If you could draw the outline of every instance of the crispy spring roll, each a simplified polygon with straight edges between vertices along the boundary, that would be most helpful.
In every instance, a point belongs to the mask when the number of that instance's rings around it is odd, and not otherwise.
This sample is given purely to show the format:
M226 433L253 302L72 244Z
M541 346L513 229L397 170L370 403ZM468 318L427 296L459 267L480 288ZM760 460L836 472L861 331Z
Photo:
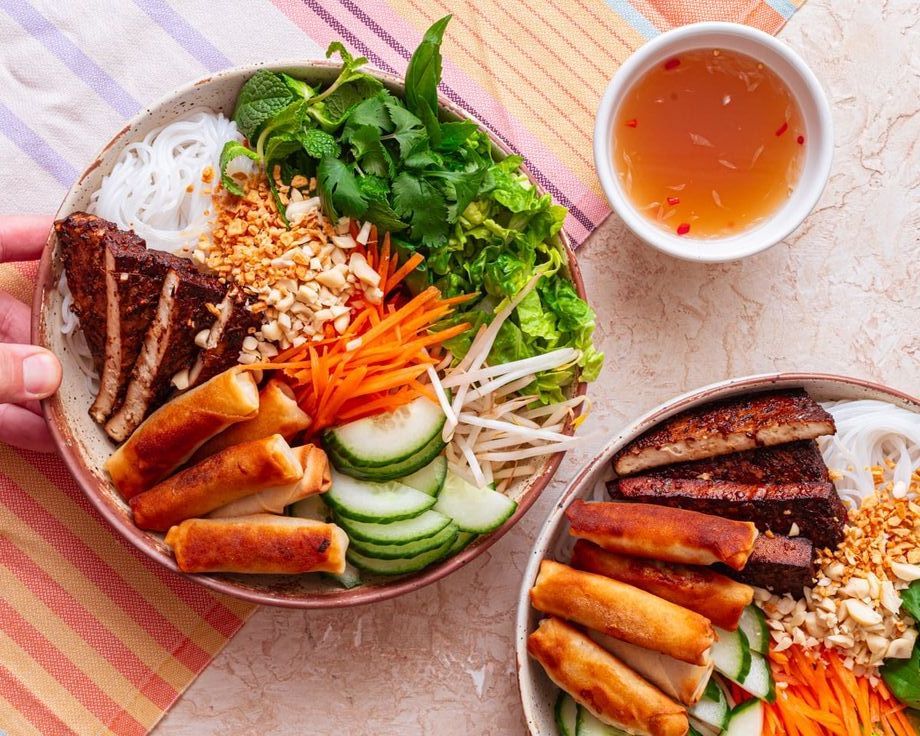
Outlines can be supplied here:
M686 736L689 726L686 711L617 658L572 626L556 618L547 618L540 622L538 627L528 638L527 646L529 654L542 665L550 679L603 722L640 736Z
M208 518L228 518L263 513L283 514L285 507L309 496L324 492L331 486L331 475L327 457L324 451L313 445L305 445L292 450L299 460L304 470L303 477L292 483L266 489L258 493L238 499L209 513Z
M711 646L715 637L711 623L700 615L637 588L603 576L577 570L550 560L543 560L536 582L530 593L532 605L539 611L571 620L592 629L695 665L708 665Z
M345 532L337 526L313 520L264 514L258 514L228 519L189 519L169 529L165 541L172 549L180 569L190 573L211 572L258 573L265 574L297 574L309 572L328 572L340 574L344 571L348 538Z
M692 665L652 650L645 649L621 640L588 629L587 634L593 640L662 691L666 695L687 706L692 706L701 699L714 668L713 662L703 666Z
M150 488L186 462L200 446L231 425L254 417L259 408L259 391L251 371L233 368L170 401L147 418L121 447L111 455L106 466L116 488L126 500Z
M275 378L269 380L260 392L258 413L246 421L236 424L215 436L198 449L191 461L196 463L230 446L279 434L289 441L309 426L312 420L297 404L292 389L282 380Z
M627 557L607 551L580 538L575 545L571 561L572 567L612 578L634 586L703 615L718 627L729 630L735 630L745 607L751 604L753 597L753 588L735 581L708 568L691 567L656 561Z
M586 502L579 499L574 501L566 511L571 535L589 540L609 551L632 556L693 565L708 565L721 562L737 570L743 569L752 551L758 533L754 523L735 521L716 516L651 504L607 502Z
M186 519L202 516L233 501L279 485L292 483L302 477L303 470L297 457L279 434L267 438L233 446L171 477L129 501L136 525L145 530L164 531Z

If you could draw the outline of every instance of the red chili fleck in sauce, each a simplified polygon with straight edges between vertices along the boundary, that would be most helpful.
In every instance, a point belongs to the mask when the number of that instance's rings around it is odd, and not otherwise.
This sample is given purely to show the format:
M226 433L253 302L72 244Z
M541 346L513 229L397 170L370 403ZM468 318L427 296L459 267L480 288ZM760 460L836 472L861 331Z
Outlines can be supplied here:
M797 138L797 143L800 145L804 144L805 139L803 135L799 135Z
M634 119L627 120L625 123L626 126L632 128L636 128L638 124L638 123L637 119L633 118Z
M674 206L679 205L680 201L679 197L669 196L666 201L669 205Z
M687 234L690 230L690 225L687 223L682 223L677 227L676 231L678 235L683 235Z
M788 121L784 121L782 125L778 128L775 134L776 136L780 136L785 133L788 129Z
M674 69L678 67L681 63L679 58L673 58L666 61L664 65L664 69L669 71Z

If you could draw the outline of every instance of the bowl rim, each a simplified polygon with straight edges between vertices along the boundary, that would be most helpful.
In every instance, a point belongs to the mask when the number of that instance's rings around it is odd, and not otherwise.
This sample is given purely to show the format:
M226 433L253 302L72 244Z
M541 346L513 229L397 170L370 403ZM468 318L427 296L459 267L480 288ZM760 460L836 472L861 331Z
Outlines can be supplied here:
M814 209L828 181L833 157L834 137L832 116L826 93L814 73L797 52L778 39L756 28L736 23L708 21L683 26L661 34L638 49L619 67L607 86L598 106L593 135L593 150L595 166L605 195L612 208L634 234L645 243L671 256L695 262L714 263L738 260L766 250L781 242L795 230ZM807 172L804 166L793 197L759 225L728 237L702 240L682 237L660 228L643 216L625 196L612 163L612 139L613 117L625 92L648 70L651 60L667 54L668 50L697 38L711 35L744 40L781 58L797 76L807 96L798 100L804 114L806 104L814 106L815 130L809 130L809 143L816 148L814 163ZM788 84L790 79L780 75Z
M615 433L590 461L582 468L568 485L543 523L531 548L518 593L514 640L518 693L528 731L533 736L544 736L537 728L541 722L535 713L531 672L534 667L528 656L526 644L530 629L529 620L531 608L529 592L536 577L540 562L546 557L547 550L557 535L564 521L564 512L575 499L591 492L593 479L599 468L609 463L614 453L643 432L686 408L752 391L759 391L779 387L793 387L797 384L820 383L836 384L864 390L913 406L920 414L920 398L878 382L843 375L818 372L773 372L726 379L685 392L662 402L641 414Z
M99 490L96 476L84 462L59 401L53 396L41 401L43 413L59 455L89 501L117 532L139 550L166 568L211 590L253 603L287 608L316 609L344 608L382 601L415 591L439 580L462 568L493 545L513 527L536 501L553 479L565 452L555 453L547 458L541 471L531 478L530 484L511 517L495 531L481 536L456 555L413 574L350 589L335 589L327 593L292 596L268 590L247 587L231 579L210 574L189 574L179 570L173 557L162 553L151 544L148 534L123 517ZM259 70L306 72L341 69L341 64L324 59L281 59L234 66L183 84L146 106L129 120L100 150L65 194L55 218L63 216L64 205L78 186L101 164L104 154L114 146L124 145L129 132L144 122L153 112L200 87L219 81L238 78L241 82ZM47 346L45 334L44 305L47 291L54 290L52 254L55 242L55 234L52 228L40 259L31 311L31 339L33 344ZM458 118L473 120L485 132L493 146L506 157L516 152L489 131L488 127L439 93L439 108ZM578 295L587 300L584 282L573 247L565 231L560 229L559 242L566 255L568 273ZM391 87L404 88L404 77L366 65L363 70ZM532 175L525 162L521 168L538 191L545 193L544 189ZM587 384L579 380L573 395L586 395Z

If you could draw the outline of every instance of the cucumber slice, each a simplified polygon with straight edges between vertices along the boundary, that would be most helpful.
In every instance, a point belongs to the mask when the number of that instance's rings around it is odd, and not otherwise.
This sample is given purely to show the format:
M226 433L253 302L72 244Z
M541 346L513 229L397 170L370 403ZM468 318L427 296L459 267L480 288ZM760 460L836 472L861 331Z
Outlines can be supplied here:
M447 472L447 461L445 455L439 455L430 463L416 472L399 479L401 483L432 496L437 496L444 484Z
M346 552L347 560L362 570L381 575L399 575L417 572L434 563L438 562L448 556L452 544L446 544L441 547L425 552L415 557L402 559L382 560L366 556L351 548Z
M403 559L415 557L425 552L451 544L459 533L459 529L454 524L450 524L433 536L404 544L394 544L380 545L351 539L350 548L367 557L383 560L394 559Z
M446 558L457 554L464 549L480 535L468 532L460 531L457 537L445 556Z
M744 633L739 629L732 632L714 626L718 639L712 644L711 655L716 670L738 684L744 680L750 670L751 662L751 653L747 639Z
M555 718L557 726L559 730L559 736L576 736L577 718L577 713L578 705L570 695L564 691L560 691L555 707Z
M446 445L439 434L418 452L403 460L386 466L378 467L363 467L354 465L346 458L338 454L334 449L330 448L328 454L333 466L341 472L358 479L381 482L403 478L420 470L435 460L441 453Z
M724 729L728 721L730 710L724 692L711 677L705 688L703 698L689 709L689 714L696 719L720 731Z
M481 533L491 532L501 526L514 512L518 504L506 496L489 488L477 488L452 472L448 472L444 486L437 498L434 509L452 518L455 524L463 531Z
M756 605L749 605L743 610L739 623L739 627L744 633L748 641L750 649L754 652L766 655L769 650L770 637L764 613Z
M415 517L384 524L357 521L346 517L339 517L336 521L347 533L353 543L364 542L379 545L402 545L431 537L441 531L451 523L450 518L432 510L428 510Z
M621 729L602 722L583 706L579 705L577 709L576 732L576 736L629 736L629 734Z
M380 523L415 517L435 504L436 499L419 491L396 482L374 483L357 480L333 471L332 476L332 486L325 495L325 500L339 515L360 521L367 521Z
M440 434L446 419L440 405L423 396L392 411L357 420L326 431L323 436L324 443L349 464L358 467L383 467L405 460L422 449L434 438Z
M762 703L758 700L748 700L735 708L731 713L723 736L758 736L762 733L764 716Z
M331 515L321 495L317 494L298 501L288 507L289 516L292 516L326 522L330 520Z
M743 690L760 699L771 703L775 702L775 685L770 666L765 657L757 652L752 652L750 669L743 681L737 683Z
M334 580L346 589L351 589L362 584L359 571L352 565L346 562L346 567L344 572L340 574L327 573L328 577Z

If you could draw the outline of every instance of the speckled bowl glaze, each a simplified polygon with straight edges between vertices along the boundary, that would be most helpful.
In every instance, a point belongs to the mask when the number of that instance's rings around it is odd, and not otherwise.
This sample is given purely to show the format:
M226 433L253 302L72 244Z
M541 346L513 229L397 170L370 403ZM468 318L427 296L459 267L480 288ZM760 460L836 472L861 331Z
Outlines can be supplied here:
M760 391L788 388L803 388L818 401L836 400L873 399L889 402L920 413L920 399L881 385L854 378L816 373L776 373L732 379L713 384L681 395L656 407L618 432L589 464L585 466L570 484L544 524L532 549L519 594L516 621L515 642L519 689L527 725L532 736L559 736L554 716L554 706L558 688L549 680L540 664L529 657L526 647L527 638L543 616L530 605L529 592L535 582L541 561L549 557L562 560L568 559L574 541L569 537L565 511L576 498L599 500L607 499L605 482L613 476L611 462L613 455L628 443L655 425L681 411L713 401Z
M43 410L64 461L94 506L130 542L165 567L179 572L161 536L139 530L133 523L128 505L119 497L103 467L114 446L87 414L92 397L73 356L66 351L61 334L61 297L56 288L62 269L55 236L52 232L40 264L38 284L33 303L32 342L47 347L61 358L64 369L61 391L43 403ZM434 582L467 564L499 539L521 518L551 480L562 458L562 452L547 459L538 473L514 486L510 492L519 503L516 512L499 530L481 538L456 556L414 575L396 578L368 577L365 585L346 591L318 575L286 576L198 575L188 576L211 589L257 603L300 608L334 608L369 603L395 597ZM191 110L203 107L231 114L241 85L259 68L288 72L313 84L333 81L340 67L333 63L321 61L306 64L298 62L243 66L229 69L182 87L138 115L106 145L67 194L56 216L60 217L88 207L91 194L98 189L103 177L109 173L124 145ZM563 244L568 256L568 272L579 294L584 297L584 287L573 252L563 234ZM402 94L402 79L370 69L393 93ZM442 97L442 112L449 118L469 117ZM493 143L498 156L508 155L511 151L493 137ZM573 389L584 394L585 384L580 384Z

